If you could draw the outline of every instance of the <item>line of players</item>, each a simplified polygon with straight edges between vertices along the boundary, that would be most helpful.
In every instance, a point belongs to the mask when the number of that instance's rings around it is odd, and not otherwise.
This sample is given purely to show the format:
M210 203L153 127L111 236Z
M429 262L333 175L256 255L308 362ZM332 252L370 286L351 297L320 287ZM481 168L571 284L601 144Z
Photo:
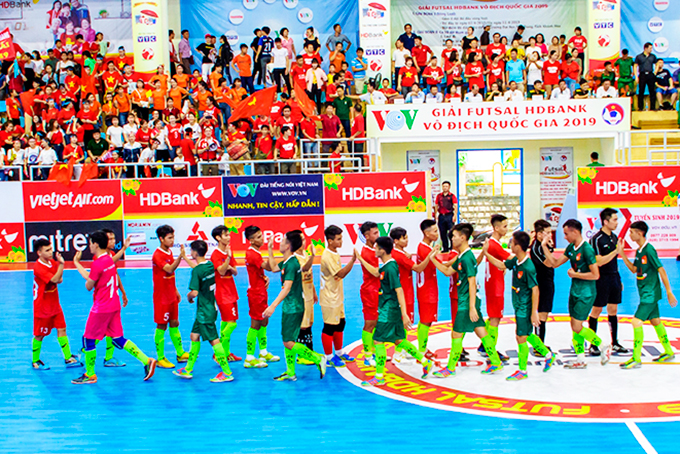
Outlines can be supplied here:
M631 224L631 237L640 247L633 264L626 258L614 232L617 221L615 210L607 209L601 213L603 228L593 239L594 249L581 236L581 224L575 220L565 222L564 233L570 247L558 259L552 253L550 224L540 220L534 224L535 239L531 245L528 233L514 232L511 243L512 257L498 242L507 232L507 219L501 215L492 215L493 234L476 260L468 245L473 226L459 223L449 233L454 249L445 262L437 260L438 250L432 247L439 235L434 220L421 222L423 237L414 260L405 250L409 242L405 229L396 228L380 239L377 224L368 221L359 228L367 243L343 268L338 250L342 245L342 229L331 225L325 231L327 246L321 258L321 288L317 297L311 271L314 256L305 254L305 239L301 231L288 232L280 247L285 259L277 264L270 241L268 261L259 253L264 243L261 229L255 226L246 227L245 236L251 244L245 256L249 279L248 299L252 326L248 329L245 368L261 368L280 359L267 351L267 321L278 305L282 306L282 329L287 369L277 380L295 380L295 361L318 365L322 379L328 366L339 367L355 360L343 352L344 308L343 280L359 259L365 277L360 291L365 322L362 333L364 365L377 367L375 375L366 385L382 385L386 355L385 342L395 343L395 361L405 361L407 353L422 364L425 377L436 362L427 347L430 326L437 321L438 299L436 269L451 277L450 293L453 322L451 354L447 366L432 374L442 378L454 375L457 362L466 359L461 345L465 332L475 332L482 341L479 351L489 357L491 363L482 373L491 374L503 370L502 360L495 348L503 309L503 271L513 270L513 299L519 355L519 369L507 380L525 380L529 341L538 356L545 356L544 371L551 369L556 357L544 344L546 323L554 295L553 268L571 261L569 309L577 360L566 363L566 368L585 368L584 340L590 342L593 355L603 343L594 331L601 308L607 305L613 342L602 349L602 365L608 362L613 348L625 352L618 343L615 310L622 297L615 257L620 254L630 271L637 272L641 303L633 322L635 333L634 355L622 368L639 368L643 321L651 319L665 351L656 361L669 361L675 358L657 312L661 293L659 276L665 285L672 307L676 302L654 248L645 241L646 223ZM159 226L157 233L161 245L153 256L155 340L158 360L148 357L123 335L118 294L120 288L124 307L128 301L114 265L126 248L114 254L115 236L110 230L90 234L90 250L96 258L89 273L80 263L80 253L73 259L89 290L94 289L94 302L83 339L87 372L73 383L95 383L96 342L106 339L105 367L118 367L126 365L113 357L114 348L125 349L145 365L145 380L152 376L156 367L174 368L164 353L164 336L168 326L179 363L188 363L174 374L190 379L202 340L210 341L222 372L211 381L221 382L234 380L228 363L242 359L230 352L231 335L236 327L238 294L232 277L237 274L236 263L229 247L229 231L220 225L212 233L219 246L206 261L207 245L202 241L193 242L190 260L183 250L176 259L170 250L175 241L172 226ZM43 338L56 327L67 367L82 366L78 357L70 352L56 286L63 278L63 261L46 239L36 242L39 260L35 266L33 368L48 369L39 356ZM174 272L183 259L193 268L188 301L197 300L197 316L191 332L191 351L185 353L179 331L178 306L181 298L175 284ZM311 331L314 303L320 301L324 322L322 337L325 358L313 352ZM485 256L488 262L486 281L488 322L484 324L476 283L477 266ZM416 286L419 306L418 349L406 340L405 330L414 323L413 270L417 273ZM282 293L268 306L268 279L263 271L282 272ZM222 320L218 336L215 324L218 307ZM260 347L259 357L254 357L257 343ZM588 317L590 328L582 326Z

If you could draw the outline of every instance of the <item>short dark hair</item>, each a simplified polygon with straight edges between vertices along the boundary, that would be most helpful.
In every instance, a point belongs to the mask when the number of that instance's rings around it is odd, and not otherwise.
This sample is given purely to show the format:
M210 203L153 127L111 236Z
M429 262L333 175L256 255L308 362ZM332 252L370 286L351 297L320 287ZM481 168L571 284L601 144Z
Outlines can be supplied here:
M629 228L641 231L644 237L646 237L647 231L648 233L649 228L646 222L642 221L636 221L631 224Z
M257 233L261 231L261 230L258 226L250 225L245 228L244 232L246 239L251 240L252 237Z
M652 43L648 42L646 42L643 47L643 49L646 49L653 46Z
M618 210L611 208L604 208L600 213L600 218L602 223L604 224L604 222L610 219L614 214L618 213Z
M599 153L597 152L593 152L590 154L590 158L596 160L600 159L599 158Z
M392 238L383 236L377 239L375 244L382 249L388 254L391 254L394 244Z
M582 233L582 223L576 219L569 219L564 223L563 228L569 228L577 230Z
M401 227L395 227L390 231L389 236L395 241L407 236L407 230Z
M335 225L330 225L324 230L324 234L326 239L330 240L334 239L337 235L341 235L343 231L342 230L341 228Z
M208 249L208 247L206 242L202 240L195 240L190 243L190 246L191 250L195 251L200 257L204 257L207 253Z
M242 43L240 46L240 49L248 49L248 46L246 44Z
M109 234L113 234L115 237L115 233L112 229L106 228L105 228L101 229L101 230L108 235Z
M474 227L469 223L460 223L455 225L452 229L452 231L456 231L459 232L465 236L468 241L470 237L471 237L474 231Z
M628 49L623 49L621 52L622 55L628 55L629 52Z
M294 230L286 233L285 236L291 247L291 252L297 251L302 245L302 232L299 230Z
M505 216L501 214L493 214L490 219L491 225L494 226L499 223L501 223L507 220L508 218Z
M451 185L450 181L446 180L442 182L442 186L444 184L449 184L450 187Z
M544 231L551 228L552 226L547 220L543 219L538 219L540 220L535 221L533 225L535 234L536 233L542 232Z
M269 27L265 26L266 27L262 27L261 31L262 31L266 34L268 35L270 33L271 29Z
M108 237L106 233L100 230L93 232L89 234L89 239L92 244L96 244L100 249L106 249L108 244Z
M364 52L364 49L362 47L358 47L356 50L357 53L359 51Z
M525 30L525 27L523 25L519 25L517 28L517 30Z
M189 31L187 29L184 29L182 30L181 31L182 36L184 33L188 33Z
M44 238L40 238L34 242L35 251L38 252L43 248L51 245L51 243L48 239Z
M374 228L377 228L378 226L375 222L369 221L365 221L360 227L360 232L363 236L364 235L369 231Z
M225 225L218 225L212 230L211 234L214 239L217 240L217 238L223 235L224 233L229 231Z
M435 221L432 219L424 219L420 224L420 228L422 232L423 232L429 228L430 228L436 225L436 221Z
M156 234L159 240L164 238L168 235L174 233L174 230L172 226L166 224L159 226L156 230Z
M575 27L574 31L582 31L581 27L577 26L578 27Z
M529 234L523 231L515 231L512 236L513 243L519 245L524 252L529 248L530 242L530 238Z

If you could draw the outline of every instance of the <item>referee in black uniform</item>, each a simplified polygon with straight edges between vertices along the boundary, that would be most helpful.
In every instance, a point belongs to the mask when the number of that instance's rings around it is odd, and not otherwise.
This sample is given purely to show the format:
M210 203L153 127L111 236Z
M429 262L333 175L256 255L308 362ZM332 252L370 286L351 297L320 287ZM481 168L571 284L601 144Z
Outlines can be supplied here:
M552 227L550 223L543 219L539 219L534 224L534 231L535 237L530 247L530 256L536 270L536 274L539 291L539 300L538 309L540 324L535 330L540 339L545 343L546 327L546 322L550 312L552 312L555 289L554 282L554 270L550 265L545 253L544 246L551 255L554 249L552 242ZM534 351L534 355L538 356L538 352Z
M608 321L610 326L613 352L626 354L628 350L618 343L618 325L617 310L622 298L622 282L618 271L617 256L617 245L618 239L615 233L618 223L617 209L607 208L600 212L600 217L603 227L591 238L590 242L596 253L596 261L600 271L600 277L596 282L597 295L588 322L589 326L593 331L597 331L598 318L605 306L607 307ZM589 351L592 356L600 356L600 351L597 346L591 344Z

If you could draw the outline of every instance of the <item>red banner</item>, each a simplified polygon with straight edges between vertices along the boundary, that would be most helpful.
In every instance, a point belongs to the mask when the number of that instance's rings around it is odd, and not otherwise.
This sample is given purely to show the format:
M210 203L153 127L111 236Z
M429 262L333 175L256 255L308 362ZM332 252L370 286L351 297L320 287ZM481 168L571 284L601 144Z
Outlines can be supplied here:
M677 207L677 201L680 190L680 166L636 166L632 167L586 167L578 169L578 207L624 207L628 208L637 207Z
M362 174L358 173L338 174L324 174L325 200L326 213L394 212L426 212L429 186L426 182L425 172L388 172L377 174Z
M0 31L0 60L13 60L16 55L11 35L9 28L5 28L4 30Z
M24 223L0 223L0 263L17 263L26 262L26 253L24 227Z
M146 219L170 217L175 218L198 217L223 217L222 181L220 177L209 177L207 178L187 178L126 180L122 180L122 187L125 219Z
M69 186L53 181L23 183L23 198L25 217L25 222L62 221L115 220L122 220L122 208L120 180L94 180L86 182L83 186L79 187L72 182Z

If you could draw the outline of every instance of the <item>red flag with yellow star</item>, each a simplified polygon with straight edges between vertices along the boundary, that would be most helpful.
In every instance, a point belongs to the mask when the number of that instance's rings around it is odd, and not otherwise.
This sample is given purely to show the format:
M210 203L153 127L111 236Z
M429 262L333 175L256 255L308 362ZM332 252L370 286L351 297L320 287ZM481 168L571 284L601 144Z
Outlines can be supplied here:
M99 169L97 163L93 162L88 162L83 165L81 172L80 179L79 177L78 187L80 187L87 181L91 179L98 178L99 174Z
M72 158L66 163L55 163L49 173L48 180L58 181L66 186L69 186L73 173L73 169L74 159Z
M292 98L289 102L295 102L299 105L301 109L303 114L307 117L315 121L320 121L319 117L315 115L316 104L310 99L305 90L301 85L296 83L294 87L295 97L294 101Z
M242 118L247 118L260 115L269 115L272 106L276 98L276 85L262 90L257 91L245 99L238 103L228 121L232 122Z

